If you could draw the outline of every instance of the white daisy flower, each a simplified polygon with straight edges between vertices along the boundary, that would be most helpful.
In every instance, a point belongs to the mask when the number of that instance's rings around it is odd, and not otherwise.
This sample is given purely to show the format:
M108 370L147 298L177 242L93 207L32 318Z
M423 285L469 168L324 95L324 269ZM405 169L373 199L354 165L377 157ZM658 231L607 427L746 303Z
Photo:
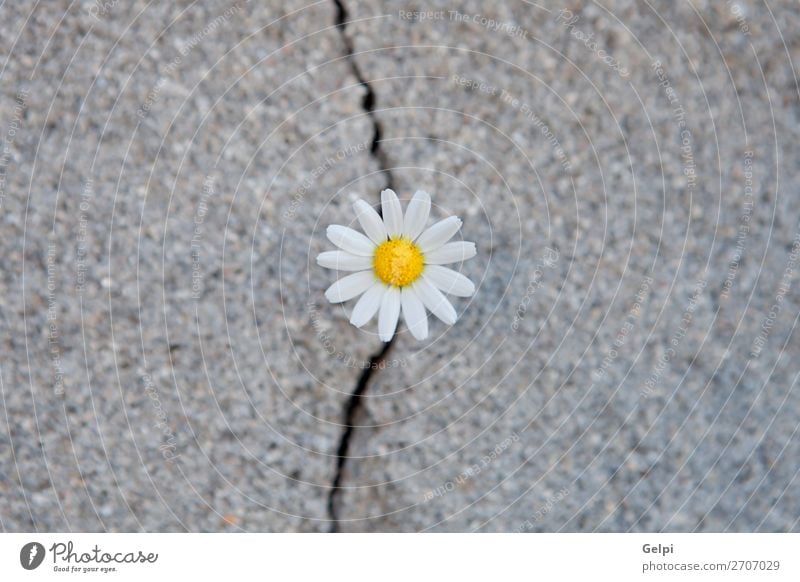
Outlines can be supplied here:
M327 238L341 250L320 253L316 261L324 268L355 272L340 279L326 290L325 296L332 303L341 303L359 296L349 321L356 327L363 327L377 313L380 340L389 342L395 333L401 311L408 328L416 339L423 340L428 336L427 309L448 325L453 325L457 318L456 310L443 293L465 298L474 294L475 286L467 277L442 265L459 262L476 256L476 245L471 242L448 242L460 229L463 221L454 216L446 218L425 229L431 206L430 195L423 191L417 191L409 203L404 216L398 196L389 188L381 192L382 218L371 205L360 199L353 205L357 218L366 235L345 226L332 225L327 228Z

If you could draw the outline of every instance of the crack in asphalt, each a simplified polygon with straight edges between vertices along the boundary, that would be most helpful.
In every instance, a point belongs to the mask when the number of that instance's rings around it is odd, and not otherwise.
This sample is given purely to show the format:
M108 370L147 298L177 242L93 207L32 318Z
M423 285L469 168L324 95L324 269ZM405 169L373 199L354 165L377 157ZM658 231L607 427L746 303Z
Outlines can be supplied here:
M386 357L393 343L391 341L384 344L380 351L372 356L369 361L369 366L363 370L345 408L344 417L344 428L337 451L337 466L328 499L328 512L331 522L330 533L339 532L339 519L337 503L346 463L348 459L348 450L354 431L359 426L354 424L355 419L363 407L363 397L369 385L373 372L380 368L379 364Z
M362 107L366 112L373 126L374 131L370 149L371 155L375 157L382 172L386 179L386 188L394 189L394 181L389 162L385 152L381 147L381 143L383 131L382 125L375 115L376 96L370 84L364 77L354 58L354 49L352 40L346 33L347 22L349 13L342 0L332 0L337 10L335 24L345 46L345 56L355 77L360 85L366 90L362 102Z
M343 430L337 450L337 465L328 498L327 511L331 524L329 532L334 533L340 531L340 522L338 510L338 499L342 489L341 485L347 461L350 444L355 430L359 426L354 424L356 418L361 414L364 404L364 396L374 373L380 368L379 364L383 361L391 348L394 338L385 344L369 358L369 364L361 373L343 411ZM342 0L332 0L336 8L336 27L340 34L345 47L345 56L357 81L366 90L361 104L373 125L373 137L370 150L386 180L386 188L393 189L394 181L387 156L381 147L382 127L374 113L376 101L375 93L369 83L364 77L353 56L354 52L352 40L346 33L348 12Z

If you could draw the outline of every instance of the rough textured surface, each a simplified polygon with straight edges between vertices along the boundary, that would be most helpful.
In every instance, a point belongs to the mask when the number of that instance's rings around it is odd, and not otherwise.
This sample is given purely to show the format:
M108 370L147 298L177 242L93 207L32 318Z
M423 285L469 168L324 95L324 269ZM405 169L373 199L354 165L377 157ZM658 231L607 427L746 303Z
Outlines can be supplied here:
M3 5L0 186L0 523L4 530L328 531L330 487L340 473L334 516L341 531L783 531L800 529L798 351L796 325L800 307L800 166L797 153L800 92L793 63L800 55L800 18L792 2L609 2L546 6L533 3L432 2L422 5L346 0L313 4L50 2L33 10L27 2ZM345 412L367 362L381 347L372 325L359 332L347 323L350 305L330 307L321 294L336 276L315 266L327 224L353 222L350 204L356 195L374 201L389 181L405 200L419 187L433 193L434 213L464 218L463 237L478 242L479 254L461 269L480 285L474 298L454 300L461 317L452 329L433 321L431 339L418 344L402 326L381 368L368 375L341 471L336 468Z

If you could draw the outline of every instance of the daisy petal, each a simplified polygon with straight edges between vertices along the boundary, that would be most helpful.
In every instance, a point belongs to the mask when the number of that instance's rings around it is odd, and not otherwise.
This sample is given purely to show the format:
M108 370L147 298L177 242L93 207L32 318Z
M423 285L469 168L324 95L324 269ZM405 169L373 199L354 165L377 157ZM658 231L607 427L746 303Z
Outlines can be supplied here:
M353 310L350 320L351 324L359 328L366 324L377 312L381 304L382 299L387 287L381 283L376 283L371 287L360 297Z
M431 208L431 199L428 193L420 190L415 193L406 210L404 221L403 235L412 241L416 239L425 228Z
M383 221L388 234L390 238L397 238L402 235L403 227L403 217L402 208L399 200L394 191L390 189L386 189L381 192L381 201L383 217Z
M439 248L450 240L456 232L460 229L462 222L457 216L451 216L436 223L422 233L415 242L424 253L433 251Z
M382 297L379 315L379 337L384 342L389 342L392 338L396 329L399 317L401 306L401 293L399 288L393 287L388 287Z
M465 276L451 269L437 265L430 265L425 270L425 274L430 282L440 290L445 293L461 297L469 297L473 295L475 291L475 286L471 280Z
M376 280L374 273L371 271L362 271L347 276L340 279L330 286L325 293L326 298L332 303L340 303L353 298L363 293L375 284Z
M358 220L367 236L377 245L381 244L387 240L387 234L385 226L380 216L374 208L366 202L362 200L357 200L354 204L354 208Z
M364 235L348 227L337 225L330 225L327 230L327 237L336 246L352 254L363 256L370 256L374 253L375 247L374 243Z
M413 288L406 287L401 290L401 302L403 318L408 328L416 339L421 341L428 337L428 320L424 305Z
M317 264L325 268L346 271L359 271L371 269L373 260L371 257L353 255L345 251L328 251L320 254L317 258Z
M431 265L438 265L456 263L472 258L476 255L476 250L475 243L463 241L454 242L448 243L435 250L430 252L425 255L425 263Z
M412 286L415 292L424 305L430 311L446 324L453 325L457 319L457 314L454 307L436 287L424 275Z

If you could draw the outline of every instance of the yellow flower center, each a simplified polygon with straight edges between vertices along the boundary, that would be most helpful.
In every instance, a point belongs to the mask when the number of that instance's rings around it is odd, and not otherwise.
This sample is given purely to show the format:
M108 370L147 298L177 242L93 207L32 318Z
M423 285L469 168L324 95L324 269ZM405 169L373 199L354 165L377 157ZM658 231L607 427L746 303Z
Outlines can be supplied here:
M376 275L384 282L389 285L400 287L409 285L418 279L423 270L424 263L421 251L414 243L407 239L399 238L382 243L376 250L373 264Z

